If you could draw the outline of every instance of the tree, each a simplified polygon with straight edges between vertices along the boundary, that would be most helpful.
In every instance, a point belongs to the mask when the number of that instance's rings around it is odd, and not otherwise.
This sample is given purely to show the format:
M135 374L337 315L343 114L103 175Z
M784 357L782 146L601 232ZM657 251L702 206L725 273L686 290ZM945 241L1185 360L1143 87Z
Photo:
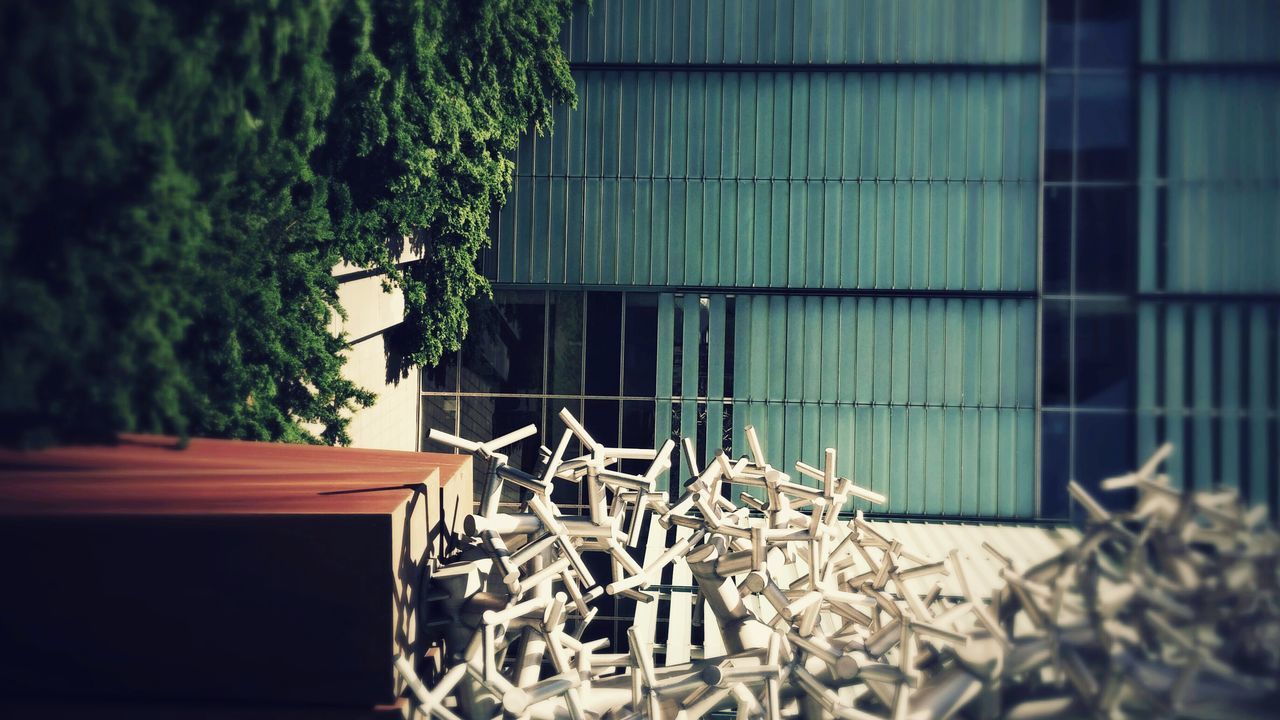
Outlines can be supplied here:
M444 352L455 349L466 329L466 300L489 289L473 264L478 250L486 244L489 218L508 190L514 166L509 157L524 130L548 126L553 103L575 101L572 79L558 42L559 28L572 10L569 1L517 2L513 0L419 4L372 0L344 21L351 30L343 35L353 43L339 96L338 124L325 168L335 180L331 206L339 220L336 231L356 262L384 269L406 292L407 320L395 337L410 365L435 365ZM433 260L400 271L394 265L404 238Z
M0 54L9 91L0 108L0 278L0 376L0 421L9 442L106 439L123 430L343 443L347 413L374 398L341 376L343 338L328 333L331 312L340 312L330 269L340 260L386 271L407 296L407 320L395 336L410 363L434 363L466 333L465 301L487 287L473 268L491 213L510 185L510 154L522 130L545 125L553 103L573 101L573 85L556 37L571 8L569 0L286 0L210 3L146 0L123 3L14 1L0 7ZM405 241L426 252L424 260L401 270L393 264ZM304 430L304 422L323 425L319 438Z

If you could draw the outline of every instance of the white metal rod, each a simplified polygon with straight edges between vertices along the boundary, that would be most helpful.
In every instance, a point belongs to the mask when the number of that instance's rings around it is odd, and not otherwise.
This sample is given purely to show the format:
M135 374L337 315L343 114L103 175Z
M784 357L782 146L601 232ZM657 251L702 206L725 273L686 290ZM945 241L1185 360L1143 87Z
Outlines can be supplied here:
M567 408L562 408L558 416L568 429L572 431L579 439L587 449L593 452L599 449L603 449L586 430Z
M755 465L763 467L767 465L767 461L759 441L755 428L751 425L747 425L744 431L753 462Z

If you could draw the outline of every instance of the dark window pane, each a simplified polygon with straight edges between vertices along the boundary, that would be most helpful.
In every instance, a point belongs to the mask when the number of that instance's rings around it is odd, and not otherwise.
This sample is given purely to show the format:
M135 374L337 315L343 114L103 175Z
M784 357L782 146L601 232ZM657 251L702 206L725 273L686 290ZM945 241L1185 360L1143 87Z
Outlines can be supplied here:
M618 292L587 292L586 375L586 395L617 395L619 391L620 359L622 332L622 294Z
M723 396L731 399L734 395L734 379L736 332L736 297L730 295L726 302L725 334L724 349L724 369ZM723 446L728 447L730 443L726 442Z
M1070 405L1070 371L1069 302L1045 300L1043 307L1042 384L1042 404L1047 407L1052 406L1065 407Z
M546 445L553 450L560 441L567 427L560 418L560 412L566 409L581 422L583 418L582 399L548 398L544 407L544 419L542 427L546 438ZM571 440L564 454L564 458L571 458L582 454L582 449L576 437L571 435Z
M430 391L457 392L457 374L458 352L450 352L445 354L439 363L433 367L424 367L421 371L421 388L423 392Z
M1132 471L1134 467L1133 418L1129 413L1100 413L1080 412L1076 414L1075 431L1075 479L1101 503L1112 508L1121 508L1131 503L1132 499L1123 493L1101 491L1100 484L1103 479ZM1084 516L1084 510L1077 504L1073 504L1073 518L1079 519Z
M457 396L423 396L420 403L421 411L421 425L422 437L421 448L428 452L441 452L450 453L455 451L449 446L437 443L429 439L429 431L433 429L452 434L456 434Z
M657 295L648 293L628 293L626 297L626 334L624 368L624 395L640 397L655 397L657 350Z
M637 448L658 448L659 440L654 437L655 422L654 401L622 401L621 446ZM621 463L625 472L643 472L651 464L647 461L625 460Z
M547 399L544 408L544 418L542 426L545 433L547 446L553 453L568 429L558 416L562 409L567 409L581 422L583 418L581 399ZM554 481L551 500L563 508L583 504L586 491L580 483L558 479ZM569 443L561 460L577 457L583 454L582 446L577 439L571 435ZM578 514L578 507L566 510L571 514Z
M511 371L521 372L520 366L512 368L514 338L504 331L507 323L489 299L477 297L469 303L467 332L460 355L463 370L459 389L463 392L536 392L540 390L540 382L535 382L519 389L513 386Z
M683 385L684 326L685 318L683 296L676 295L674 301L673 340L673 372L672 393L673 397L682 397Z
M1114 179L1127 179L1133 176L1134 156L1132 142L1132 100L1128 75L1081 75L1078 80L1079 110L1077 177L1083 180Z
M459 400L459 436L471 440L486 441L496 436L494 429L494 419L495 399L490 397L466 397ZM476 462L477 466L484 464Z
M1079 38L1079 66L1084 67L1126 67L1132 60L1134 51L1136 4L1135 0L1081 0L1079 23L1076 28Z
M502 435L531 424L537 425L541 431L543 424L543 399L520 397L500 397L494 399L493 436ZM528 472L538 471L540 448L542 444L541 432L498 451L508 455L510 464ZM472 439L483 440L490 439L481 437Z
M597 618L583 629L580 641L589 642L601 639L611 639L615 623L611 618L616 617L617 607L616 596L605 594L592 601L591 606L598 610ZM612 580L612 556L605 552L581 552L581 558L598 583L606 584Z
M1078 209L1076 239L1076 292L1128 292L1134 288L1136 275L1136 194L1132 188L1114 188L1082 187L1077 190Z
M1075 0L1047 0L1046 61L1049 67L1071 67L1074 63L1074 30Z
M1073 114L1074 75L1051 74L1046 77L1044 172L1046 180L1068 180L1072 178Z
M1170 252L1169 241L1170 229L1168 225L1169 215L1168 211L1169 193L1168 187L1161 186L1156 188L1156 201L1154 225L1155 237L1155 256L1154 260L1155 280L1155 289L1160 290L1167 289L1168 285L1169 261Z
M581 394L583 315L583 294L578 292L554 292L549 295L548 306L549 334L548 359L548 392L554 394Z
M1043 227L1044 244L1043 263L1044 290L1048 293L1069 293L1071 289L1071 189L1064 187L1049 187L1045 189L1044 204Z
M458 412L459 436L470 440L485 441L495 437L493 421L495 402L493 398L483 397L467 397L458 399ZM483 498L487 471L486 463L472 462L473 478L473 501L480 504Z
M1133 402L1132 379L1134 371L1134 315L1131 307L1124 303L1085 301L1078 301L1075 306L1075 405L1083 407L1108 408L1130 408Z
M1043 412L1042 416L1041 437L1041 515L1046 518L1066 518L1069 513L1069 506L1067 486L1070 475L1070 412Z
M584 400L584 410L583 425L596 441L610 447L619 447L619 401L613 400Z
M542 391L542 382L544 322L543 292L507 292L496 293L493 301L478 297L470 303L467 335L462 350L463 373L461 387L462 392L518 393L537 393Z

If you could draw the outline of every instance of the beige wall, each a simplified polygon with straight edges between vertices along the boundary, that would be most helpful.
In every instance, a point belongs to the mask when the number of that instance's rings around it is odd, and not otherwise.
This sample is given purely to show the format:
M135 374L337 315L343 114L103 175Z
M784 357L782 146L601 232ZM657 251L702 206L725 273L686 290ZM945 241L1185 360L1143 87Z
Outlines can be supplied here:
M348 428L353 447L415 451L419 449L419 415L420 375L416 370L395 382L386 382L385 331L403 320L404 299L398 288L384 293L381 275L363 277L357 268L339 266L333 270L340 282L338 297L348 316L345 321L335 316L330 329L335 332L344 331L351 345L344 353L347 360L343 373L347 378L377 395L374 405L355 413Z
M361 386L378 394L375 404L358 412L353 416L348 429L354 447L413 451L418 449L419 401L419 374L416 370L397 383L386 383L386 360L384 350L384 335L378 334L354 345L346 351L347 363L344 367L344 375Z

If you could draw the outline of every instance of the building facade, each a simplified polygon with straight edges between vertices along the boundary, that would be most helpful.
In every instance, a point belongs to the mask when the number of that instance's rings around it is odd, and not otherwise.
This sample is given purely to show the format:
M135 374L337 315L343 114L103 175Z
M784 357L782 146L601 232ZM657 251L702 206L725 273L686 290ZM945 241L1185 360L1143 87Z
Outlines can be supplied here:
M1237 487L1252 500L1275 503L1280 467L1276 453L1280 394L1280 147L1280 4L1263 0L1098 0L706 0L595 0L593 12L579 11L561 37L578 87L578 106L558 109L552 132L527 137L517 152L515 187L492 223L493 245L481 260L495 297L475 303L465 347L422 376L422 424L483 438L534 421L544 434L516 451L527 464L562 431L555 413L568 406L607 444L655 445L672 433L695 438L701 458L718 446L742 455L744 427L758 426L771 463L820 462L824 447L839 448L839 469L887 495L891 514L1022 519L1067 517L1067 480L1089 484L1131 468L1164 440L1175 442L1174 481Z

